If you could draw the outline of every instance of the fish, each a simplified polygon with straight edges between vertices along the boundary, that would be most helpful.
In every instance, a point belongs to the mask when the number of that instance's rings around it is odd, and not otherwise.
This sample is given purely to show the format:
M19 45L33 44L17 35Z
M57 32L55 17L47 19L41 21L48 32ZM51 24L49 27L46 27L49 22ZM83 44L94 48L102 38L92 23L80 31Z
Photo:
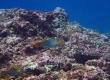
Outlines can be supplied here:
M4 75L15 76L21 76L22 74L23 73L15 70L9 70L7 71L3 71L0 73Z
M41 41L37 42L35 42L34 46L38 48L39 47L50 48L60 46L65 44L65 41L64 40L57 37L53 37L51 38L47 38Z

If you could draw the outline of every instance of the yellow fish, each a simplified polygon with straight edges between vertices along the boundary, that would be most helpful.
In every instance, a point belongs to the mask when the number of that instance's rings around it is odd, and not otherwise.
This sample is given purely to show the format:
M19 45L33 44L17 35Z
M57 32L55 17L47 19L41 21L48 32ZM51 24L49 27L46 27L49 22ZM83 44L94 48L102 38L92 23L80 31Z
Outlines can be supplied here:
M33 45L36 47L43 47L47 48L56 47L62 45L66 44L65 43L65 41L61 39L56 37L51 37L53 38L48 38L42 41L38 42L37 42Z

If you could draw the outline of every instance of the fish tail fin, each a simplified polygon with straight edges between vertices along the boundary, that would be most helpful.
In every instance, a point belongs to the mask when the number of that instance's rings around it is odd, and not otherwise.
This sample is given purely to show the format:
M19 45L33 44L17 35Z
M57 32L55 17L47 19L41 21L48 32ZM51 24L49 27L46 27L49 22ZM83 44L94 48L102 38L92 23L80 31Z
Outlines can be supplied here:
M34 45L34 47L40 47L41 42L35 42Z

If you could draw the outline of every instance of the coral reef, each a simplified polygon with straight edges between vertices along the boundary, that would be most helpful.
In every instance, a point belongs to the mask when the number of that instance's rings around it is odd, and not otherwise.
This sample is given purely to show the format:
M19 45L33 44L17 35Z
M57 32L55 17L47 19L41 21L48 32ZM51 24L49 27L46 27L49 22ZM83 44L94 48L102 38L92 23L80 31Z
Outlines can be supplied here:
M68 16L64 9L57 7L56 9L50 12L33 11L29 11L24 9L17 8L9 9L5 10L5 9L0 11L0 80L110 80L110 40L108 35L101 34L97 31L83 27L77 22L76 21L72 22L69 22ZM57 37L63 40L64 40L65 44L63 45L58 46L49 48L39 47L35 47L34 44L35 42L39 42L52 37Z

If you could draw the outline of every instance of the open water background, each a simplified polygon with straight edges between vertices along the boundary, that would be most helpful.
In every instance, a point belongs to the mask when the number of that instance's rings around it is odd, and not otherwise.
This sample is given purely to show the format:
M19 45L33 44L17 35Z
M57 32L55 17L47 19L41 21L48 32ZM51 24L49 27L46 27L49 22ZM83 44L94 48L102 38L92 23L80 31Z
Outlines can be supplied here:
M50 11L54 10L57 6L58 7L64 8L67 13L68 13L70 21L76 21L80 23L80 25L81 25L87 28L90 28L98 30L101 34L102 33L110 32L110 0L0 0L0 9L8 9L17 7L22 8L29 10L31 10Z

